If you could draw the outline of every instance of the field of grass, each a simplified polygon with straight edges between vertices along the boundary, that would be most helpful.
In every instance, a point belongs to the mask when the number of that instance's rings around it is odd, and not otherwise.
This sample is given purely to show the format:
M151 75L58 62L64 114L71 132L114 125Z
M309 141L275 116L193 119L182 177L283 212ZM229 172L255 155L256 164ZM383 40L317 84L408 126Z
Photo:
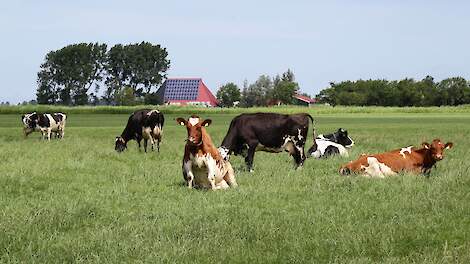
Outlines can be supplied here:
M167 114L161 154L139 152L134 142L129 143L129 149L120 155L114 151L114 137L120 134L129 114L69 114L64 140L40 141L38 132L24 140L18 114L0 114L0 262L42 263L85 262L103 263L108 262L227 263L372 263L470 263L470 164L468 160L470 121L469 113L391 113L337 114L314 114L318 133L330 132L340 127L347 128L357 144L350 152L352 159L363 153L373 153L421 143L439 136L444 142L452 141L455 145L428 178L405 174L383 180L340 176L337 168L349 158L334 158L326 160L307 160L302 170L294 171L292 160L286 153L274 154L258 152L255 156L255 173L244 172L242 158L235 156L231 158L240 188L217 192L189 190L183 186L181 163L186 132L173 120L180 115ZM220 143L234 114L218 114L213 110L202 116L214 120L208 131L216 144Z

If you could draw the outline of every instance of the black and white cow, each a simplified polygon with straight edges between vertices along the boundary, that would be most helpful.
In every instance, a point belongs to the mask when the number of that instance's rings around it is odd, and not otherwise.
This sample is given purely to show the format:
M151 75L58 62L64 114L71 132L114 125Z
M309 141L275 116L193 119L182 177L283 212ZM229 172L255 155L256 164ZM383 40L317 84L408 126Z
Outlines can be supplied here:
M141 145L140 143L143 138L144 140L144 149L147 153L147 148L148 140L150 140L153 150L156 143L158 152L160 151L160 143L162 139L163 128L164 122L164 116L159 110L153 110L145 109L143 110L139 110L133 113L129 118L126 126L124 130L120 136L116 137L115 146L115 150L119 152L124 151L127 147L127 143L131 140L136 140L140 149Z
M49 141L51 137L51 133L56 133L58 138L63 138L67 118L66 114L58 112L53 114L45 113L43 114L39 113L34 112L25 114L21 117L23 124L23 130L25 137L35 131L41 131L43 140L47 137Z
M304 149L310 119L313 124L313 119L309 114L305 113L295 114L289 115L273 113L253 113L251 114L242 114L236 117L232 120L228 131L219 149L219 151L224 159L228 160L230 154L241 155L244 157L248 170L253 171L253 161L255 151L263 151L276 153L286 150L294 159L296 168L301 167L306 159Z
M323 135L321 134L315 138L316 145L313 146L308 150L307 155L309 157L321 158L325 158L330 156L340 154L338 155L347 157L348 153L347 148L351 148L354 144L354 141L348 136L348 132L342 128L339 128L337 131L331 134Z

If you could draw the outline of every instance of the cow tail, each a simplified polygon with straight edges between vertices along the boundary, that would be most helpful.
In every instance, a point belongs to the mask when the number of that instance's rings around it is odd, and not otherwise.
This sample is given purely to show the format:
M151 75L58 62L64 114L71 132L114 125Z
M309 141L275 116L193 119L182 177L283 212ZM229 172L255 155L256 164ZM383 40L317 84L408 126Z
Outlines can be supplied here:
M315 122L313 118L310 114L306 114L310 119L312 123L312 134L314 142L315 142L315 137L316 139L315 133L316 135L315 130Z
M309 152L314 151L312 150L317 150L316 137L315 126L315 122L313 118L310 114L306 114L310 119L312 123L312 138L313 136L312 141L313 141L312 146L309 150Z

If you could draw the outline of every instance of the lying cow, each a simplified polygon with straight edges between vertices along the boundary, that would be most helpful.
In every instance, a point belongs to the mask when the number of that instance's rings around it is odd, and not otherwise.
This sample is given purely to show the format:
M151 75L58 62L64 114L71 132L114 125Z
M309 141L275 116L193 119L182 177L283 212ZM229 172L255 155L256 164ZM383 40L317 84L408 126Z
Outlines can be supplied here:
M224 189L237 186L233 169L229 161L224 160L213 144L211 139L205 128L211 124L211 119L201 120L197 115L193 115L187 120L181 118L177 118L177 123L187 128L187 138L183 160L182 168L183 172L183 176L189 188L195 187L215 190L216 189Z
M219 149L219 151L224 159L228 160L230 154L241 155L245 158L245 162L249 171L253 172L253 161L255 151L264 151L277 153L286 150L293 156L296 168L301 167L305 160L304 148L308 131L309 119L313 122L313 118L309 114L305 113L295 114L289 115L273 113L254 113L252 114L242 114L236 117L232 120L228 131Z
M348 153L347 148L351 148L354 144L354 142L348 135L348 131L341 128L339 128L335 133L324 135L321 134L315 138L316 144L311 147L308 151L307 157L326 158L330 156L339 154L341 156L347 157Z
M118 153L124 151L127 147L127 143L131 140L136 140L138 144L139 150L141 147L141 142L144 138L144 149L146 153L147 151L148 139L151 143L152 149L153 151L155 144L159 153L160 149L160 144L162 137L164 121L164 117L162 113L157 110L150 110L147 109L134 112L129 118L126 126L124 130L120 136L116 137L115 144L115 149Z
M47 137L49 141L51 137L51 133L56 133L57 138L63 138L67 118L66 114L58 112L57 113L49 114L47 113L43 114L33 112L21 116L23 124L23 130L25 137L35 131L41 131L43 140Z
M443 144L440 139L434 139L431 144L425 142L421 143L423 147L419 149L411 146L380 154L368 155L363 154L356 160L341 166L340 171L341 175L347 175L353 173L361 174L366 176L383 178L386 176L394 175L402 171L414 173L421 173L428 174L433 166L444 157L444 149L451 149L454 144L450 142Z

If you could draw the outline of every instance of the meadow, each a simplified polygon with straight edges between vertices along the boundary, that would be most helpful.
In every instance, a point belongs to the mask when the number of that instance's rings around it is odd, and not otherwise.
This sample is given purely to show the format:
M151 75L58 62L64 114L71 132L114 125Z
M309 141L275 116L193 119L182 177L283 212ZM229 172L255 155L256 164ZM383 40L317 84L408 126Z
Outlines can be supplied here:
M187 117L189 113L167 111L161 153L138 151L136 142L130 142L126 152L119 154L114 151L114 138L122 132L130 112L111 114L69 111L64 140L41 141L39 132L24 139L19 114L5 111L0 116L0 262L45 263L84 262L91 263L142 262L157 263L376 263L470 263L470 174L469 149L470 115L467 106L466 111L457 110L401 111L312 111L318 133L332 132L340 127L348 129L356 144L350 152L350 158L308 159L303 169L294 171L292 160L287 153L274 154L258 152L255 156L255 173L246 172L242 157L232 156L231 161L236 170L238 188L225 191L188 190L183 184L181 165L186 130L174 121L177 116ZM385 179L339 176L338 166L363 153L373 153L432 141L436 137L455 144L428 177L404 174ZM214 120L207 130L216 144L220 144L235 113L204 110L200 116ZM312 144L310 127L306 149ZM278 111L299 111L281 107Z

